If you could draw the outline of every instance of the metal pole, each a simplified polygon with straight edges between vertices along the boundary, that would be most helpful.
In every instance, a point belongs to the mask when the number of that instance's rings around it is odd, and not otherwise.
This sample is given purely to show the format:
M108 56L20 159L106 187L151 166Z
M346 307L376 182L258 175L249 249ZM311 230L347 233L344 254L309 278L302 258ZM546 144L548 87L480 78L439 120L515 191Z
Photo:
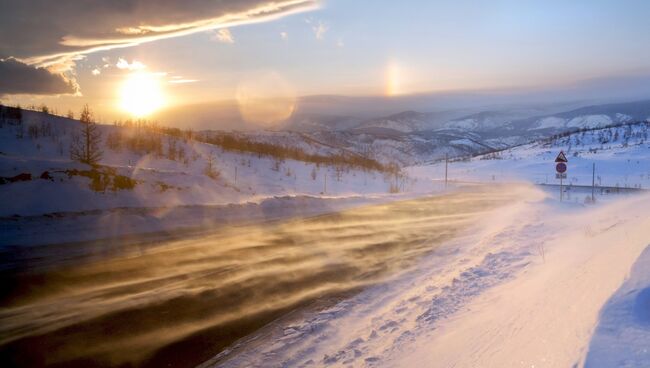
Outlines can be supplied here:
M327 169L324 174L324 188L323 192L325 195L327 188Z
M593 163L592 170L592 203L594 203L595 197L594 198L595 184L595 163Z
M445 157L445 189L447 188L448 176L448 155L446 152Z
M235 166L235 176L234 180L236 186L237 183L238 169L238 168L239 167Z
M395 175L395 190L398 191L399 191L398 174L396 170Z
M563 177L561 173L560 175L560 199L561 203L563 199Z

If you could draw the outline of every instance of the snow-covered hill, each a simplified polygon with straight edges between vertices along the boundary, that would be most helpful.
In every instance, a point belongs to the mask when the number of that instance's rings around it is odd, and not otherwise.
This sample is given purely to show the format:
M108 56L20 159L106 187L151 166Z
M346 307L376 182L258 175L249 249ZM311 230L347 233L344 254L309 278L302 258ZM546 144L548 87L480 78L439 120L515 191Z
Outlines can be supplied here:
M591 185L593 163L596 168L596 185L603 186L638 188L650 188L650 142L647 137L650 132L650 122L646 121L596 129L588 129L543 140L493 153L478 156L468 160L457 160L449 164L449 177L455 180L490 182L519 181L555 184L560 182L555 177L555 157L563 150L569 159L566 184ZM433 179L444 178L444 163L439 163L423 166L414 166L409 169L412 175L423 175Z
M644 121L650 117L650 100L637 102L589 106L574 109L572 104L540 108L511 108L505 107L495 110L488 110L468 115L461 115L461 111L447 111L432 113L424 113L409 111L384 117L367 120L345 128L308 130L303 134L324 143L341 147L358 152L369 152L377 159L385 162L396 161L404 165L420 164L440 159L447 155L452 156L470 156L536 141L557 134L583 129L589 129L636 121ZM567 111L561 110L563 106L571 108Z
M284 195L349 196L357 195L386 194L394 183L394 176L386 173L343 165L328 165L250 153L225 150L220 147L190 139L153 132L136 127L100 125L103 156L97 169L71 160L69 150L73 136L79 132L79 121L36 112L23 110L22 124L12 121L4 121L0 126L0 216L31 215L53 212L84 211L122 207L165 207L183 205L208 205L257 201L270 197ZM326 156L339 153L339 149L306 140L297 135L263 132L256 135L257 140L300 149L307 153ZM398 185L407 186L405 180Z

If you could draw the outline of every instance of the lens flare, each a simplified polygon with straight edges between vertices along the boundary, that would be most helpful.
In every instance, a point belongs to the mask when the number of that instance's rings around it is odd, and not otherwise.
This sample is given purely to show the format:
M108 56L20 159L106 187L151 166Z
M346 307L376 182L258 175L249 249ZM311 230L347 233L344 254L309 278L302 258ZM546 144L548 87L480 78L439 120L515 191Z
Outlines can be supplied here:
M165 99L161 84L158 76L153 73L131 73L123 83L120 89L120 105L121 109L136 117L143 117L151 114L165 105Z
M240 113L243 119L247 122L260 125L271 125L276 124L290 117L294 113L296 99L295 94L289 83L276 72L262 72L260 73L254 73L241 81L238 86L236 96Z

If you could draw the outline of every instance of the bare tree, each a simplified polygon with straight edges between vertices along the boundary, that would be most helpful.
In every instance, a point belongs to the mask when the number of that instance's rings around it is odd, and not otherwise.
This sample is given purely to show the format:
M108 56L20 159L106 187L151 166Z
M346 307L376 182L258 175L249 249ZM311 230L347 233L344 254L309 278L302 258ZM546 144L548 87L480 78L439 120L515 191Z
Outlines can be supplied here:
M87 104L86 104L82 110L80 117L81 127L80 135L74 135L70 149L71 159L91 165L96 165L101 158L103 153L100 149L101 137L101 133L96 123L95 122L91 111Z
M204 172L206 176L210 177L213 179L217 179L219 175L219 173L214 167L214 160L215 162L214 153L210 152L206 158L207 164Z

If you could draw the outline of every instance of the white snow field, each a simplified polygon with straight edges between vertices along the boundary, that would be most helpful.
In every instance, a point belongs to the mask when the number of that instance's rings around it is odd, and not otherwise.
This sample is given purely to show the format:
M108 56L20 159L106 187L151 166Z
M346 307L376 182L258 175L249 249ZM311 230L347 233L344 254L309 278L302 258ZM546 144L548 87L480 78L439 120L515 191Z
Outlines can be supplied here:
M648 138L650 123L641 122L634 124L579 132L544 142L537 142L515 147L499 152L478 156L466 161L454 161L449 163L448 172L450 180L486 182L508 182L519 181L542 184L559 184L559 180L555 178L555 157L563 150L568 158L567 178L563 184L586 185L592 186L592 163L596 165L595 185L628 188L650 188L650 142ZM440 180L444 178L445 162L439 162L429 165L409 167L409 175Z
M287 159L280 161L267 156L227 151L209 144L162 136L163 155L137 154L126 149L114 150L103 145L103 157L99 164L115 169L117 174L136 180L138 184L132 190L94 191L90 188L90 179L79 175L71 176L65 170L89 170L88 166L71 161L68 151L72 135L79 127L78 121L26 111L22 126L23 138L16 138L19 127L9 124L0 127L0 177L10 177L28 172L34 180L0 185L0 216L10 216L16 214L23 216L57 212L85 211L124 207L168 207L184 205L210 205L252 202L281 195L301 195L343 197L364 194L388 194L392 178L384 178L383 173L350 169L337 171L334 167ZM169 144L174 144L177 151L183 150L185 159L168 160L166 154ZM32 137L27 134L30 127L46 127L50 134ZM123 129L109 125L99 125L105 141L111 132ZM215 178L208 177L205 172L211 154ZM48 171L52 180L38 180L43 171Z
M514 186L511 190L516 194L512 203L486 215L470 229L437 249L412 269L379 286L369 288L352 298L321 311L290 316L273 324L205 363L203 367L309 367L313 366L352 367L569 367L582 365L603 306L621 285L638 257L650 242L650 195L634 196L595 206L586 206L552 200L542 191L530 186ZM628 334L616 334L621 346L647 347L647 310L643 310L640 321L627 317L628 325L621 326ZM606 324L594 338L593 355L607 343L601 339L613 337L606 310L601 322ZM623 366L650 366L647 355L637 354L637 364ZM643 289L636 300L647 304L647 289ZM646 288L650 281L645 271L643 284ZM614 345L605 354L616 354Z

